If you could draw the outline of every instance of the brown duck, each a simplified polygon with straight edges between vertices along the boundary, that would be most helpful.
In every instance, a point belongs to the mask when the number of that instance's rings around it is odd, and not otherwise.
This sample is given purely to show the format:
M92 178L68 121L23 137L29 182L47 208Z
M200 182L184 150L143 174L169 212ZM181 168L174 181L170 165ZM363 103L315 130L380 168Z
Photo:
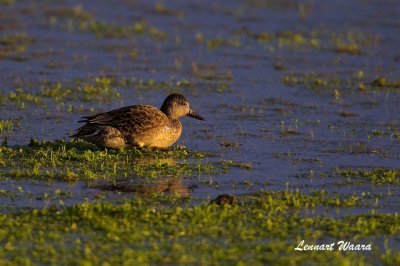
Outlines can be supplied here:
M77 133L71 136L73 138L79 138L85 140L103 148L118 149L120 148L131 147L167 148L176 142L180 137L182 130L182 125L178 119L183 116L189 116L201 120L205 119L191 110L188 100L183 95L177 94L170 94L164 101L160 109L149 105L135 105L124 107L107 112L101 113L91 116L83 116L79 122L87 123L78 129Z

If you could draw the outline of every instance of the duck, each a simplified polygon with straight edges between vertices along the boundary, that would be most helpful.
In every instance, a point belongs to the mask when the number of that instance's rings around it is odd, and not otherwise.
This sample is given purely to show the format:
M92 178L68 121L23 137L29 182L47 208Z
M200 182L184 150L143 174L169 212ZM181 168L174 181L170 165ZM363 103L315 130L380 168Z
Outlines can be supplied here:
M113 149L132 148L155 148L166 149L172 145L180 138L182 131L182 125L178 118L186 116L200 120L205 120L204 117L198 114L192 110L188 101L183 95L174 93L166 97L160 109L150 105L132 105L109 111L88 116L84 116L77 122L86 124L76 130L76 133L70 136L71 138L84 140L94 144L101 148Z

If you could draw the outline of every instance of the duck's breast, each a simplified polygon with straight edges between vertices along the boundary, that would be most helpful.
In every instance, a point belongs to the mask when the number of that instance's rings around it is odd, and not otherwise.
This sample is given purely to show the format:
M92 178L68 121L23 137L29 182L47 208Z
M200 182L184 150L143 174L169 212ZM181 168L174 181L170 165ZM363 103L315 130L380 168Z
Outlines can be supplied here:
M165 148L170 146L178 140L181 135L182 130L182 126L178 119L170 120L169 119L168 123L163 123L146 131L136 135L132 140L132 145L143 147L143 146L152 147Z

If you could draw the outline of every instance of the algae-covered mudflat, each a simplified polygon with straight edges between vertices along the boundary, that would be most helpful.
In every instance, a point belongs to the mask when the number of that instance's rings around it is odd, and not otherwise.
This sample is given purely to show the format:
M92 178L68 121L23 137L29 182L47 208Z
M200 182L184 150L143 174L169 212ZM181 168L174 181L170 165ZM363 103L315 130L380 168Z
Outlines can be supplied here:
M226 265L400 265L400 67L399 1L328 1L266 0L220 1L68 0L54 1L0 0L0 265L157 265L161 264ZM193 108L205 117L206 122L182 118L183 133L177 144L168 150L128 149L114 150L101 149L85 141L72 141L69 137L78 126L78 118L133 104L150 104L158 107L169 93L181 93L188 98Z

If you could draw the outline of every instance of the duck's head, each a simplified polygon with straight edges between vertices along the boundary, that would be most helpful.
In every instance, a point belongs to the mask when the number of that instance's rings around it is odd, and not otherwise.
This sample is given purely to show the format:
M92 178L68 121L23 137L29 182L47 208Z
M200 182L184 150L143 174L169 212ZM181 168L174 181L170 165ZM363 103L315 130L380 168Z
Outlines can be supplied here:
M189 116L199 120L205 120L203 117L196 113L190 108L190 104L184 96L180 94L170 94L164 101L161 108L161 111L169 117L172 118L176 119L183 116Z

